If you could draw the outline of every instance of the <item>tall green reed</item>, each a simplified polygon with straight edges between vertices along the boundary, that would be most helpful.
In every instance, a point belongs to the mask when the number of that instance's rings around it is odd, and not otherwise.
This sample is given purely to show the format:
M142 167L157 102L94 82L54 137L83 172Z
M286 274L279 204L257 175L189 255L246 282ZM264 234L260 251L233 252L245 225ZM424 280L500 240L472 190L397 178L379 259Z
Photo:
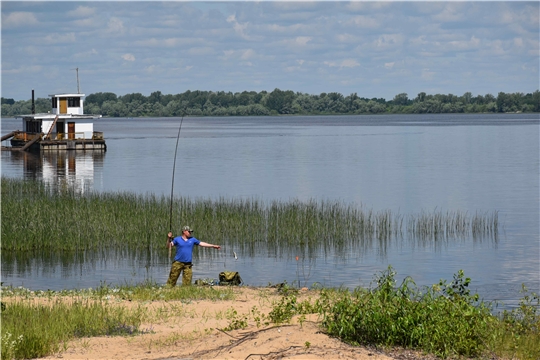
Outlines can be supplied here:
M406 238L432 242L467 237L477 238L488 237L496 240L499 226L498 213L477 213L472 216L459 211L435 211L428 213L402 215L389 210L377 212L363 207L338 201L298 200L265 202L258 199L192 199L188 197L176 197L173 201L173 223L177 229L187 224L195 228L197 237L203 240L229 244L242 251L251 253L261 248L267 248L270 253L281 254L285 253L309 256L320 250L344 252L351 248L362 249L370 246L376 241L383 252L393 240ZM2 250L27 251L41 249L76 251L91 249L106 249L116 247L155 249L165 246L165 236L168 230L170 199L152 194L139 195L126 192L104 193L92 192L78 193L68 188L51 188L41 182L2 178Z

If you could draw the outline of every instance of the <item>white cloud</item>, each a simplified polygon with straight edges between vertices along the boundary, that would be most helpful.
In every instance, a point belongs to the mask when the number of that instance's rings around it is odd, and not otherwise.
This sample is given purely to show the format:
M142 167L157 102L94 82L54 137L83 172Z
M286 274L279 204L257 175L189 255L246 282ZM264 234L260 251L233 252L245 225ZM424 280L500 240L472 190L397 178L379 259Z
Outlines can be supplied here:
M385 63L384 66L387 69L392 69L394 66L395 62L387 62L389 63Z
M455 50L463 50L478 49L480 45L480 40L473 36L468 40L459 40L451 41L447 44L449 45Z
M48 44L57 44L68 43L72 43L76 41L75 33L71 32L73 33L55 33L48 35L44 38L44 42Z
M96 20L92 18L84 18L86 19L81 19L75 20L71 23L77 27L91 27L95 26L96 22Z
M513 42L516 47L520 47L520 48L524 46L524 42L522 38L515 38L514 37Z
M171 48L175 47L184 46L197 43L197 39L191 38L159 38L153 37L151 38L142 39L134 41L135 45L143 47L166 48Z
M459 2L448 2L442 4L446 4L445 5L442 11L437 14L433 17L434 20L442 22L451 22L462 21L464 17L463 9L464 5Z
M421 75L421 79L424 80L430 81L433 80L435 73L436 72L429 70L431 69L422 69Z
M342 43L356 43L360 41L360 39L358 36L346 33L344 34L338 34L336 37L337 41L341 42Z
M404 36L400 34L384 34L380 36L374 41L374 46L379 50L387 50L391 48L396 48L394 47L399 46L403 43L404 37Z
M74 54L74 58L81 59L86 59L92 56L98 55L98 51L95 49L93 48L89 51L87 51Z
M124 26L123 21L115 17L111 17L108 22L107 29L105 30L109 33L116 34L123 34L124 32Z
M126 60L127 61L131 61L131 62L135 61L135 56L133 54L127 53L123 55L122 54L122 59Z
M235 53L235 51L233 50L224 50L223 53L224 54L223 58L226 60L227 60L232 57Z
M420 45L420 46L424 45L428 45L430 43L427 41L427 37L425 35L421 35L416 37L412 37L407 41L412 45Z
M256 54L254 50L252 49L247 49L249 50L245 50L240 57L243 60L247 60L252 58L255 57Z
M328 66L331 67L337 67L341 69L344 68L353 68L361 65L354 59L345 59L340 62L332 61L324 61L323 63Z
M262 28L265 30L267 30L273 33L287 34L294 33L301 31L305 28L307 30L305 25L301 24L293 24L285 26L283 25L275 24L271 24Z
M34 74L36 73L40 73L43 71L43 67L38 65L35 65L31 66L23 66L16 68L7 68L3 66L2 69L2 73L5 74L26 74L30 73Z
M487 44L487 53L489 53L493 55L504 55L506 54L506 50L505 50L503 41L499 40L495 40Z
M350 11L356 12L360 11L364 11L367 12L373 9L378 10L379 10L390 7L391 6L391 2L387 1L379 1L375 2L367 1L351 1L346 4L346 8Z
M93 8L86 6L80 6L75 9L76 10L68 11L66 16L71 17L88 17L94 15L96 11L95 8Z
M308 44L312 39L312 37L308 36L297 36L299 37L287 38L285 39L280 41L276 41L276 44L278 44L279 48L284 48L291 49L295 51L297 51L302 48L306 47Z
M249 39L249 37L245 33L245 29L248 27L249 23L240 24L236 19L236 15L234 14L232 15L231 15L227 18L227 22L232 23L234 31L243 38L245 39Z
M38 24L38 21L34 14L29 12L13 12L7 15L2 14L2 25L1 23L2 28L14 28L26 26L34 25Z
M359 64L355 59L347 59L342 61L341 65L342 69L344 67L352 68L355 67L360 66L360 62Z
M359 15L350 19L350 22L359 28L374 29L379 27L379 24L377 20L372 17L368 16Z
M299 45L304 46L310 41L312 40L312 37L304 36L299 36L294 39L295 44Z
M210 47L193 47L195 48L191 48L186 52L190 55L194 56L198 56L213 55L215 52L214 48Z

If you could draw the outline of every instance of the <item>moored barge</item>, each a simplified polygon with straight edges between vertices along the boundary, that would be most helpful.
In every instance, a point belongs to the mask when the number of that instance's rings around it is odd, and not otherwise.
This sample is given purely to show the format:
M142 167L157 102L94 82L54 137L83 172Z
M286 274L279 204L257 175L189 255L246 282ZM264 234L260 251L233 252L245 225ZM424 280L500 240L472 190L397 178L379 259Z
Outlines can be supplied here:
M51 112L34 114L34 93L32 89L32 114L14 116L22 120L22 131L17 130L1 137L2 141L10 139L11 147L2 147L3 150L38 151L79 150L89 150L106 151L106 143L102 132L94 131L94 120L101 118L101 115L83 114L85 94L71 93L49 95L51 99Z

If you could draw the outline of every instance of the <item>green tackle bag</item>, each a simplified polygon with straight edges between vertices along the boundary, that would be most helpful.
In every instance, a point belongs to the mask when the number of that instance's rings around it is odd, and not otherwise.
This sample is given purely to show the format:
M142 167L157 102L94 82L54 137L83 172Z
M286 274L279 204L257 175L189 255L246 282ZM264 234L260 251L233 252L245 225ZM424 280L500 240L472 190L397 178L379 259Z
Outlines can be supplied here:
M226 271L219 273L219 285L235 285L237 286L243 283L243 282L238 272Z

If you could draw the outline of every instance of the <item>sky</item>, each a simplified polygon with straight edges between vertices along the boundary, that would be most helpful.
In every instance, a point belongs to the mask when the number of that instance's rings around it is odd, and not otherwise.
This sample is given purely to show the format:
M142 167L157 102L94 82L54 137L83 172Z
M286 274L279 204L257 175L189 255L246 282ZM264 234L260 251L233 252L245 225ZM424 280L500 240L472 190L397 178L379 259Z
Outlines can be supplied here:
M80 93L111 92L120 95L139 93L147 96L156 91L166 94L178 94L190 90L237 92L287 90L309 94L337 92L346 96L356 92L359 97L392 99L398 94L405 93L413 100L418 93L462 95L467 92L478 95L521 92L527 94L539 89L539 2L494 1L349 2L327 1L244 1L232 2L172 1L162 2L130 1L102 1L84 2L62 1L42 2L1 1L1 97L28 101L34 88L36 98L45 98L54 93L77 92L77 67Z

